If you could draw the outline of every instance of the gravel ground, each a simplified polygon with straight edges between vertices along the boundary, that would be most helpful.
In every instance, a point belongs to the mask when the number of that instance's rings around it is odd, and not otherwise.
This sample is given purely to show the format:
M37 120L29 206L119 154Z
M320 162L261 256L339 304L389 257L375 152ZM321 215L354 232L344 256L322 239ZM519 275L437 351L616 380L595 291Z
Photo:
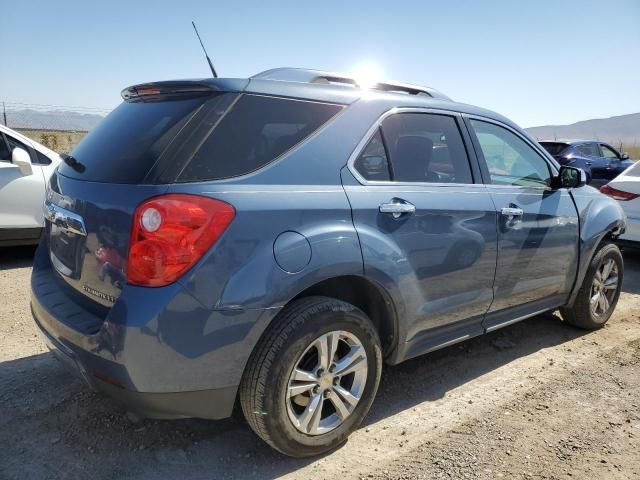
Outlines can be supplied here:
M343 447L323 458L292 460L275 453L258 440L240 418L217 422L198 420L128 422L121 409L110 400L90 392L64 369L42 345L31 319L28 304L28 285L33 248L0 249L0 291L4 296L0 310L0 478L58 478L62 479L165 478L213 479L222 478L456 478L640 478L640 253L627 252L624 291L614 316L604 330L587 333L563 324L556 314L538 316L489 335L418 358L385 371L377 399L365 424Z

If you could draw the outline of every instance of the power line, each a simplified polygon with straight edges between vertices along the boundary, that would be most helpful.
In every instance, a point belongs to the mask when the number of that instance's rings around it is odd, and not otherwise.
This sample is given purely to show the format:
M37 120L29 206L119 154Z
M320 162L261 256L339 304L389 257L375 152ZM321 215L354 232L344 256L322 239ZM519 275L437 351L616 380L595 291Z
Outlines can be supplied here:
M4 103L8 109L14 108L18 107L24 109L30 108L35 109L42 109L46 108L53 109L66 109L70 111L81 111L94 112L107 113L112 110L104 108L97 107L75 106L63 105L43 104L5 101Z

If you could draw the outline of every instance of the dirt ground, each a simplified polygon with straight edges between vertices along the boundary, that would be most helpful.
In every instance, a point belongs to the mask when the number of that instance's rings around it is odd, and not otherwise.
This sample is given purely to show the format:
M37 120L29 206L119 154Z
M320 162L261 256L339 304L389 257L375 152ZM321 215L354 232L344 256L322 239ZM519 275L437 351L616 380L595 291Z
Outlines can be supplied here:
M115 403L89 391L45 350L30 317L28 302L31 248L0 249L0 427L0 479L53 478L57 479L172 478L201 479L234 478L331 478L352 479L475 478L628 479L640 477L640 252L625 253L626 273L620 304L606 328L589 333L564 325L556 314L541 315L477 339L436 352L385 370L379 394L365 423L342 448L321 458L298 460L282 457L260 442L240 417L220 422L197 420L129 422Z

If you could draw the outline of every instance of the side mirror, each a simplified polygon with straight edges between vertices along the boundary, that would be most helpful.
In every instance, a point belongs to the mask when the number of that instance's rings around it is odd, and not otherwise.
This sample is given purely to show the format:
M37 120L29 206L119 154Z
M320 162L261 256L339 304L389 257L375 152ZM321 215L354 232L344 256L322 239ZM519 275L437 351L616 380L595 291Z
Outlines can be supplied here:
M30 156L28 152L21 148L17 147L12 150L12 163L19 168L23 175L31 175L33 172Z
M561 166L558 176L554 180L557 188L579 188L587 184L587 176L585 171L579 168L567 166Z
M621 155L621 159L624 160L630 159L629 158L629 157L628 153L624 152Z

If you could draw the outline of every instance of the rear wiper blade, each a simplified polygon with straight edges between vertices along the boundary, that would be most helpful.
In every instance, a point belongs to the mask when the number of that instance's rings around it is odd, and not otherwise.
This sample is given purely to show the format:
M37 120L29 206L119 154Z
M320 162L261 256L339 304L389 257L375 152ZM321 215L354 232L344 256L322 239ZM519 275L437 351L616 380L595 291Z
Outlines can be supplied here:
M86 167L81 163L74 157L70 155L66 154L62 154L61 156L64 162L69 166L79 173L80 173L84 172Z

